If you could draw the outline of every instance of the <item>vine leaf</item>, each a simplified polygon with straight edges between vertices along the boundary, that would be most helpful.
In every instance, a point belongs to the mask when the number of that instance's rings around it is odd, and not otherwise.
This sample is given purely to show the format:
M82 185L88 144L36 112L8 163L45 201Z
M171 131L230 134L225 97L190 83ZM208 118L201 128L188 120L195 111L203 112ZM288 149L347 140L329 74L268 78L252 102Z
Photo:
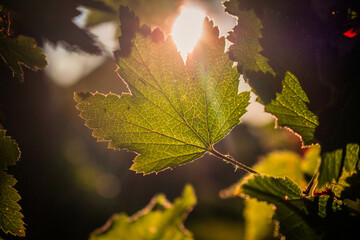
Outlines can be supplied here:
M261 53L263 49L259 42L262 37L261 30L263 25L254 10L243 9L244 1L232 0L224 2L225 11L234 16L238 19L237 24L229 34L227 38L232 44L229 48L229 55L231 60L237 62L237 68L240 74L242 74L258 96L258 100L266 104L270 102L275 97L275 93L281 91L281 80L275 78L275 73L269 65L268 63L268 59L264 57Z
M11 166L16 164L20 157L20 151L16 142L9 137L5 135L5 130L0 130L0 228L6 233L10 233L16 236L25 236L25 230L22 213L20 212L21 208L19 204L17 203L21 198L17 191L13 186L16 184L16 180L13 176L6 173L7 167Z
M286 126L290 128L300 135L305 145L317 142L316 141L314 136L316 128L319 124L317 116L308 109L306 105L309 101L305 93L301 87L300 84L295 76L289 72L287 72L283 81L283 87L282 92L276 94L276 100L272 100L271 103L265 106L265 111L273 114L277 119L277 124L281 126Z
M264 73L268 72L274 74L273 70L271 68L268 64L268 60L260 54L262 48L259 42L259 38L261 38L261 22L255 14L253 10L249 11L242 11L230 5L235 3L233 2L225 2L226 9L225 10L231 14L238 16L238 22L231 33L230 31L227 39L233 43L229 48L229 54L231 59L238 62L238 66L239 72L244 73L248 71L254 71L256 72L261 71Z
M359 153L359 144L352 144L347 144L345 154L342 153L344 152L341 148L331 152L326 152L322 154L322 159L319 171L318 183L319 187L323 186L329 183L339 183L334 187L340 188L335 191L340 195L343 188L346 184L346 178L360 170Z
M334 234L333 224L337 225L345 225L349 223L346 219L349 213L348 209L349 205L348 202L340 200L336 197L327 193L314 194L316 196L305 196L301 190L306 186L305 176L300 173L304 173L313 172L317 167L312 163L318 161L320 149L314 145L305 155L303 158L294 153L284 151L271 153L260 162L254 166L254 169L261 172L271 173L276 176L264 175L249 175L233 186L223 191L223 196L240 196L246 198L245 218L246 222L250 220L249 226L246 226L246 231L252 231L246 235L250 239L262 239L276 235L278 231L288 239L326 239ZM271 217L279 222L279 228L273 227L268 223ZM268 204L272 204L276 207L271 208ZM292 178L284 177L285 173ZM353 209L357 209L354 204Z
M243 27L234 27L234 34L237 38L229 38L233 43L230 54L240 58L235 60L241 64L241 54L235 52L242 44L240 36L245 35L253 38L253 43L259 42L262 50L260 54L267 59L267 63L275 73L275 77L261 71L244 71L240 69L263 102L267 104L271 99L275 99L275 95L281 87L281 82L287 72L294 74L300 82L310 101L309 108L320 119L321 123L316 129L315 137L322 147L323 152L333 151L341 148L345 150L347 143L360 143L360 128L356 125L360 120L360 115L356 113L360 106L360 95L355 93L360 89L359 79L360 71L355 65L360 61L358 38L349 39L343 35L351 21L358 21L351 18L351 10L359 13L359 6L351 1L341 4L337 1L327 1L320 4L313 4L308 1L293 1L231 0L225 3L228 12L239 19L238 25ZM254 12L258 19L252 22L243 20L242 13L247 11ZM247 57L252 57L254 62L257 55L247 50ZM253 31L261 34L250 34L250 26L255 27ZM255 25L256 21L262 24Z
M299 82L295 76L289 72L286 73L281 85L279 79L281 75L277 76L269 64L267 59L261 54L263 50L262 46L260 45L262 24L254 10L243 10L244 6L240 6L240 2L236 0L232 0L224 3L227 12L237 17L238 21L232 32L229 33L228 40L233 43L229 49L229 54L230 58L238 63L238 69L239 73L244 74L254 91L260 97L259 101L265 103L265 110L273 115L278 119L277 124L281 126L285 126L290 128L300 135L305 145L317 142L314 137L315 129L319 124L316 115L311 112L306 105L309 101Z
M276 151L269 154L264 157L256 164L253 167L256 171L278 177L287 176L297 183L303 188L307 185L302 170L304 164L309 164L318 159L313 159L314 151L319 150L315 147L311 147L305 154L303 158L298 154L290 151ZM263 239L270 238L274 235L278 235L277 229L275 223L269 224L276 210L269 204L265 202L261 202L251 198L246 198L245 203L244 215L245 221L245 239ZM244 180L240 180L239 182L221 192L223 197L230 197L237 196ZM312 172L317 168L310 169L310 166L306 166L308 171Z
M306 220L305 207L308 200L302 197L302 192L298 185L288 178L264 176L252 176L245 180L239 189L239 194L246 195L259 201L264 201L271 204L275 204L276 208L274 218L280 222L280 227L279 231L288 239L318 239L318 237L313 229Z
M224 49L225 45L225 39L219 36L219 31L217 27L213 27L213 22L205 18L203 34L193 52L188 57L185 65L171 37L164 40L163 35L158 29L146 36L138 33L135 39L129 57L118 57L118 67L117 71L129 87L130 93L123 93L120 97L112 93L105 95L98 93L75 93L75 99L78 104L77 107L81 112L80 116L86 120L86 126L93 130L93 135L100 141L108 141L110 149L127 149L139 153L130 169L146 174L174 167L192 161L213 150L212 146L226 136L234 126L240 123L239 119L246 111L249 99L249 92L238 93L239 74Z
M22 65L34 71L41 70L45 68L47 64L46 57L43 53L42 48L38 47L34 39L30 37L20 35L16 38L4 38L0 40L0 54L3 60L8 64L9 68L13 71L13 75L23 81L24 74L23 72Z
M196 202L196 197L193 188L188 184L184 189L182 197L176 199L172 205L163 194L155 196L147 206L136 214L130 217L123 213L114 215L103 227L93 232L90 237L90 240L124 239L125 240L130 239L155 240L165 240L169 239L180 240L191 240L193 239L192 235L183 225L184 218L192 209Z

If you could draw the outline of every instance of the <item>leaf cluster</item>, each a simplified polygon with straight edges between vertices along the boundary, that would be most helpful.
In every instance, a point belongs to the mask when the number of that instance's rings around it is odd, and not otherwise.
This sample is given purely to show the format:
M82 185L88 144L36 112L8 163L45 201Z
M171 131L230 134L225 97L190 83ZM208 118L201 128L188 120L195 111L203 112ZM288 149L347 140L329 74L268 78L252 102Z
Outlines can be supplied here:
M259 229L249 229L249 235L255 239L260 238L259 232L284 236L288 239L329 239L337 235L337 228L349 229L359 223L359 136L357 127L359 102L358 96L360 72L356 65L359 61L359 37L350 39L342 34L354 21L349 14L360 10L358 5L351 2L332 1L328 3L309 1L245 1L231 0L224 3L227 12L238 17L238 24L227 38L233 43L228 53L224 53L224 37L219 37L218 30L211 21L205 19L203 36L184 64L171 38L165 38L159 28L151 31L149 27L140 27L141 18L124 7L120 8L121 31L123 35L119 39L121 50L115 53L119 75L128 86L129 92L118 95L111 93L106 95L99 93L75 93L75 99L81 116L98 140L109 142L109 148L131 150L138 154L131 169L146 174L174 167L194 160L208 153L242 167L240 163L228 156L219 153L212 147L232 130L240 122L239 118L245 113L249 98L249 92L238 93L238 74L243 74L267 110L277 118L277 125L291 129L301 137L304 145L319 143L322 147L315 146L310 155L303 157L293 153L273 153L253 169L243 167L254 174L246 177L225 193L247 198L247 217L253 226L258 225ZM270 221L270 225L265 224L263 219L253 215L255 208L263 209L262 216ZM353 231L348 231L343 237L350 237ZM234 61L238 64L235 70Z
M357 26L358 18L353 13L359 13L360 7L356 1L286 1L244 1L232 0L225 3L226 11L238 18L238 24L230 34L228 38L233 44L230 48L230 57L238 63L238 69L240 73L245 75L256 93L266 105L278 98L276 95L281 91L283 79L290 73L295 76L306 93L309 100L308 104L309 110L319 117L320 124L316 127L314 137L310 142L319 142L324 152L346 147L347 143L360 143L357 123L360 117L356 112L359 107L359 87L358 80L360 76L359 70L356 66L359 61L359 35L351 39L342 33ZM299 121L291 117L281 115L268 109L272 113L278 118L279 122L288 121ZM304 137L302 131L288 124L289 127ZM295 100L287 104L297 104ZM303 139L305 144L309 143L307 139ZM251 47L246 48L250 43ZM308 131L305 135L309 135Z

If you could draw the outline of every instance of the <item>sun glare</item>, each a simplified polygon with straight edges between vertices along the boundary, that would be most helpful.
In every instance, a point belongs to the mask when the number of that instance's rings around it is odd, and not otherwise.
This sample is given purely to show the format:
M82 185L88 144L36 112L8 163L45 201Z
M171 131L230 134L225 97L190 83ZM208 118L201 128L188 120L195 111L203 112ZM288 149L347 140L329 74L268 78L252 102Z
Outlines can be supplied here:
M203 21L205 17L205 13L200 9L193 7L185 6L182 10L179 17L176 20L173 26L172 33L173 38L184 61L186 61L187 54L192 51L195 45L201 36L202 30Z

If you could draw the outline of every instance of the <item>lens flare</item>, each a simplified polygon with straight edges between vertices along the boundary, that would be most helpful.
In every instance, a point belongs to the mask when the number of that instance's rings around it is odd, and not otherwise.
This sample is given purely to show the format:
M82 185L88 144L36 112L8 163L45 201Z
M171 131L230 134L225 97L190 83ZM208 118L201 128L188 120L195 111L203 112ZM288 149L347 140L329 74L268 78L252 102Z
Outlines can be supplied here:
M205 17L205 13L200 9L188 6L185 6L182 10L179 17L178 17L173 26L172 33L173 38L184 61L186 61L187 54L192 51L195 45L201 36L202 30L203 21Z

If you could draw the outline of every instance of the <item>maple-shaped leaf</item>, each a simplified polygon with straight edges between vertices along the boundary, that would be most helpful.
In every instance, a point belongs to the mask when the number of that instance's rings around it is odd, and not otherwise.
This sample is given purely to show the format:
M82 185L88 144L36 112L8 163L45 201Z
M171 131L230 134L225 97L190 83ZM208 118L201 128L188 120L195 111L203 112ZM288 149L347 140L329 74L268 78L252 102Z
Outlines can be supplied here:
M277 119L277 124L281 126L285 126L290 128L300 135L305 145L317 142L314 137L315 129L319 124L317 116L310 111L306 105L309 101L305 93L301 87L300 84L295 76L289 72L287 72L283 81L283 88L281 93L276 93L276 100L272 100L270 103L265 106L265 111L273 114Z
M20 151L15 141L9 137L4 134L7 133L3 130L0 130L0 228L6 233L10 233L16 236L25 236L25 230L22 213L20 212L21 208L19 204L17 203L21 198L17 191L13 186L15 185L17 181L13 176L6 173L7 167L10 166L15 165L19 159L20 155Z
M171 37L164 40L162 33L156 30L146 37L138 32L129 57L119 57L117 71L129 87L130 93L124 93L120 96L110 93L106 95L99 93L75 93L75 99L78 103L77 108L81 111L81 115L86 121L86 126L94 130L93 135L100 141L108 141L111 149L127 149L138 153L131 168L136 171L146 173L157 172L167 168L171 168L194 160L209 152L216 155L213 145L227 135L234 126L240 123L239 119L246 111L249 99L249 92L238 93L239 74L224 49L225 45L225 39L219 36L219 30L206 18L204 24L203 34L193 52L188 57L185 65Z
M188 184L184 189L182 196L179 198L175 199L173 204L169 202L163 194L155 196L145 208L134 215L130 217L123 213L114 215L103 227L96 230L90 235L90 240L110 240L114 239L131 240L170 240L193 240L192 234L183 226L184 219L196 203L196 197L193 188Z
M0 54L2 58L12 71L14 76L22 80L24 76L22 65L34 71L41 70L45 68L47 64L46 57L43 52L42 48L38 47L34 39L30 37L20 35L19 37L13 38L10 37L1 39L0 42Z

